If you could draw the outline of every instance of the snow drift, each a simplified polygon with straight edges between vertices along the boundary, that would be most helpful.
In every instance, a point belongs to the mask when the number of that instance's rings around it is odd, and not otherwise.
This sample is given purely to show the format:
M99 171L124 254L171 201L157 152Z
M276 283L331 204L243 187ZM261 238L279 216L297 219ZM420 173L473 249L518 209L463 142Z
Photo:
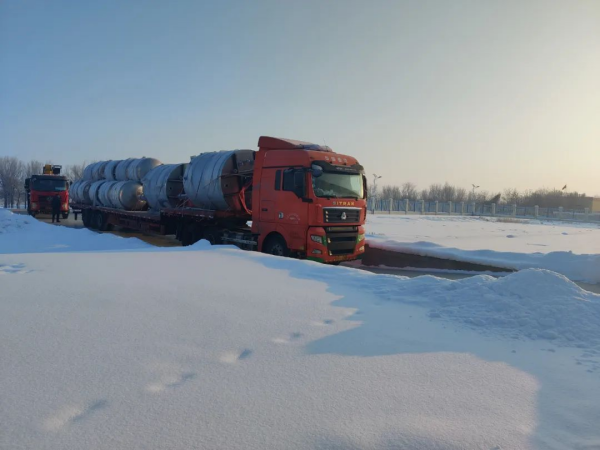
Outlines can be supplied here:
M152 248L152 246L136 238L124 238L109 234L101 234L85 229L72 229L48 224L24 215L15 214L5 209L0 209L0 254L13 253L32 253L86 251L119 250Z
M572 280L593 283L600 283L600 228L592 225L543 223L539 222L513 223L498 222L488 219L459 217L395 216L369 216L367 226L367 239L369 246L406 253L488 265L503 268L519 270L530 268L541 268L560 273Z

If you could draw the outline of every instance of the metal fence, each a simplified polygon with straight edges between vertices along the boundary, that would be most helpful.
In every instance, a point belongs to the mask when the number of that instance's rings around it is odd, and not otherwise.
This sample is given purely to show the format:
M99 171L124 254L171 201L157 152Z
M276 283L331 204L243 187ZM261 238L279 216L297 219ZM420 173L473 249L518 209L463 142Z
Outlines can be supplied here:
M502 204L498 205L466 202L443 202L435 201L382 199L368 198L368 210L372 213L399 213L453 215L492 216L517 217L575 221L600 223L600 212L591 212L587 209L565 209L561 207L551 208L534 206L528 207Z

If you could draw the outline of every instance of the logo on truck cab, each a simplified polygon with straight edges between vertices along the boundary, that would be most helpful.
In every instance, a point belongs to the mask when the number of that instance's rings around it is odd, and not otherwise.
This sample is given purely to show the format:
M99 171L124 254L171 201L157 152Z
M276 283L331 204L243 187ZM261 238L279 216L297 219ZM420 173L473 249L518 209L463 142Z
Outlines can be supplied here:
M354 206L355 204L355 202L347 201L333 201L333 205L336 206Z

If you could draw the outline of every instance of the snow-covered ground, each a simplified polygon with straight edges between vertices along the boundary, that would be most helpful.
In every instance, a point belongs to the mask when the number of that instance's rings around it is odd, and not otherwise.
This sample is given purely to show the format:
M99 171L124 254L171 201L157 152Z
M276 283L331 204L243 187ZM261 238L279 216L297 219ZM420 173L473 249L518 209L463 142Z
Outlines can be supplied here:
M136 241L106 235L106 251L93 252L81 242L91 237L83 230L66 230L66 235L55 235L51 225L36 223L25 217L11 219L0 240L0 448L13 449L481 449L588 449L600 447L600 297L580 289L565 277L546 270L525 270L500 279L484 276L454 281L427 276L410 279L263 255L200 243L185 249L132 248ZM40 254L28 237L43 232L48 239ZM48 246L58 244L86 252L48 253Z
M452 216L384 215L369 215L367 222L367 234L369 246L392 249L403 252L491 265L513 269L544 268L563 274L572 280L593 283L600 283L600 226L589 224L571 224L530 220L519 220Z
M98 233L85 229L75 230L58 226L52 226L25 215L15 214L5 209L0 209L0 254L13 253L69 252L76 251L124 250L132 249L153 248L152 246L138 239L132 238L123 238L111 235Z

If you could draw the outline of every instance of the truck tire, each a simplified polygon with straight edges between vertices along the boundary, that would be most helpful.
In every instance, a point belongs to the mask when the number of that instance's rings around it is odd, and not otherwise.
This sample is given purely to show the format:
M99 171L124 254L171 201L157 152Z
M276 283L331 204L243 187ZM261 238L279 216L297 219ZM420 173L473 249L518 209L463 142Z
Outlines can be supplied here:
M208 228L204 231L203 238L203 239L207 240L211 245L218 245L222 244L221 235L220 231L216 228Z
M90 215L88 210L84 209L81 213L83 225L87 228L90 228L90 221L89 219Z
M180 239L182 246L189 246L193 244L194 243L193 238L193 227L190 223L189 225L185 225L181 227L180 234Z
M106 215L102 212L100 211L96 211L93 216L94 226L94 228L100 231L107 231L109 227L109 224L107 223L107 219Z
M62 219L64 219L64 220L68 219L69 215L68 211L67 213L62 213Z
M35 217L37 213L38 212L29 210L28 213L31 216L35 218Z
M289 249L283 237L279 235L274 235L267 238L267 241L263 245L263 253L269 254L277 256L282 256L286 257L290 255Z

